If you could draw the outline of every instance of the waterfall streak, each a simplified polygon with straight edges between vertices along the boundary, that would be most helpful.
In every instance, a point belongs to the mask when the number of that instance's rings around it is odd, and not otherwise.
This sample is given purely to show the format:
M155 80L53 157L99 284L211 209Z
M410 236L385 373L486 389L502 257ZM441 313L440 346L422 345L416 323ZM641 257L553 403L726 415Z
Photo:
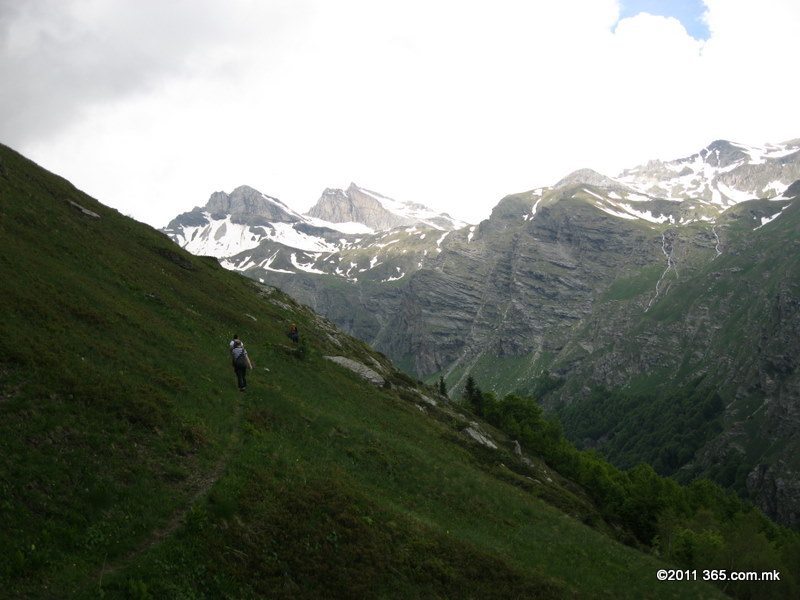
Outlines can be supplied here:
M670 270L674 270L677 279L679 275L676 264L672 256L672 248L668 243L666 237L666 232L662 232L662 252L667 259L667 265L661 276L655 286L655 293L648 303L647 307L644 312L647 312L660 294L660 287L665 278Z
M721 249L720 251L721 242L719 236L716 231L715 226L713 226L712 229L712 233L713 233L716 240L715 251L716 253L715 258L721 256L722 254Z

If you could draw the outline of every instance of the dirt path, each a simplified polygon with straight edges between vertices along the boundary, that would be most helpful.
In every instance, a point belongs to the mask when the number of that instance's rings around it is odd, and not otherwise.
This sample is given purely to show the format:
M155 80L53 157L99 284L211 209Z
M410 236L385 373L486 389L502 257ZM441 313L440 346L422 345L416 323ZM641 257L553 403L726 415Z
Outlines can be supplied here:
M241 441L241 428L242 402L236 402L234 417L234 428L225 451L216 462L212 470L195 478L190 487L192 492L188 502L178 508L163 526L155 530L136 548L127 554L116 559L113 563L105 564L88 577L82 588L93 586L102 587L103 579L120 571L131 565L137 558L156 546L162 541L174 533L184 522L185 516L192 506L208 494L213 486L223 474L230 460Z

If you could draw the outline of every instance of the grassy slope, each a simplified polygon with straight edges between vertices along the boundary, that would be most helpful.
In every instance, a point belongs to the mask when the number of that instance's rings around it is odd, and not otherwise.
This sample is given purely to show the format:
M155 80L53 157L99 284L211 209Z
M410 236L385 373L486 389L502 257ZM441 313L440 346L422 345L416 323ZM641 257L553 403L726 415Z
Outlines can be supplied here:
M159 233L118 214L0 145L0 501L1 531L0 588L13 598L320 598L384 597L389 598L671 598L714 597L720 593L702 584L658 582L659 561L618 543L565 513L587 516L593 511L577 491L540 465L528 474L506 448L494 453L470 443L459 433L466 420L455 408L421 409L403 376L394 373L392 389L375 388L321 356L340 353L363 361L384 359L353 339L328 336L328 325L277 292L259 293L251 281L220 269L214 262L184 254ZM247 394L238 394L225 348L234 330L244 337L256 365ZM285 348L287 322L298 321L306 341L304 358ZM100 215L99 220L85 214L69 201Z

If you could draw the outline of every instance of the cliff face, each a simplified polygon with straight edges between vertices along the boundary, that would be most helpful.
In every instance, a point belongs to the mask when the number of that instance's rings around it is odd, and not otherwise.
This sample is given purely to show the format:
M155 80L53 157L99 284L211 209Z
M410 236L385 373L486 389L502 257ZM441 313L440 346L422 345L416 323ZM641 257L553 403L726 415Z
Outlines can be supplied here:
M278 284L422 378L442 375L456 395L469 373L486 389L499 393L530 390L536 377L546 371L565 380L565 385L546 399L551 407L581 399L595 384L611 389L635 388L656 395L701 379L720 393L726 404L722 432L682 468L695 476L720 473L720 464L737 464L753 499L780 522L797 526L800 504L796 475L800 453L800 369L800 204L788 196L781 200L755 200L738 204L715 222L678 227L617 218L602 210L603 189L579 184L540 195L532 193L509 197L500 203L490 219L478 227L451 233L419 269L391 285L369 280L334 287L325 278L286 276ZM657 202L650 204L651 214L668 212L669 208ZM672 216L688 213L689 207L676 205L670 208Z
M599 352L619 337L619 325L608 318L617 311L619 319L628 319L631 310L643 311L656 293L657 280L666 270L665 243L673 261L688 248L714 256L712 241L706 235L665 234L642 225L608 216L587 201L583 188L562 188L529 220L512 216L520 198L506 199L488 222L481 224L470 241L450 236L443 252L414 275L405 298L406 313L418 315L420 348L414 352L417 372L424 377L443 368L452 375L485 357L527 357L531 373L538 369L558 367L565 375L571 372L576 355ZM627 306L604 306L603 300L613 282L633 277L640 279L641 293L630 299ZM607 377L622 378L624 374L609 373ZM436 327L425 327L428 321L436 322Z

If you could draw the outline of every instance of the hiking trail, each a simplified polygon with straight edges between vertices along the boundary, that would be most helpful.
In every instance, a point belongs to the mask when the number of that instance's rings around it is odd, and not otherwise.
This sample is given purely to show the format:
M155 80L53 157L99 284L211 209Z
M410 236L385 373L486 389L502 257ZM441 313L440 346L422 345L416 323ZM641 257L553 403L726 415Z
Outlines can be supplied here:
M209 472L193 474L191 485L187 486L192 492L186 503L178 507L167 521L161 527L154 529L145 540L130 552L117 558L111 563L103 562L102 566L91 574L80 587L84 589L93 585L102 588L104 578L118 572L131 565L134 560L156 546L162 541L176 532L184 522L185 515L190 511L193 505L208 494L213 486L222 476L235 451L241 443L241 430L242 402L239 398L236 403L233 418L234 427L230 436L227 447Z

